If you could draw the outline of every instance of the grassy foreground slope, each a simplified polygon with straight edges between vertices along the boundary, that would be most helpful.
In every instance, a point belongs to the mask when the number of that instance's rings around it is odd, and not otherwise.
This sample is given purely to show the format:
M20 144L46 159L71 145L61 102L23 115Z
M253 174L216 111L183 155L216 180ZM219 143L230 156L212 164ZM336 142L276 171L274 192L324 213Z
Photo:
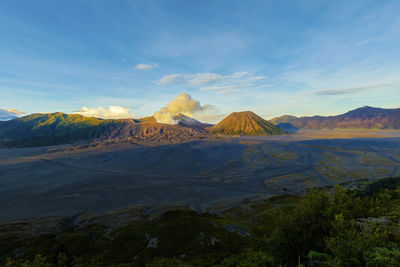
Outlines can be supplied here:
M59 230L30 236L20 230L27 226L16 223L7 228L1 225L0 238L0 263L4 263L8 266L221 266L298 266L299 262L304 266L400 266L400 178L386 178L359 189L348 189L338 186L330 190L313 188L304 196L283 196L269 199L262 203L244 202L241 207L229 210L218 216L206 213L200 214L184 209L169 211L160 216L150 218L144 214L141 220L136 220L121 226L112 226L100 223L91 224L83 223L74 226L58 224Z
M208 129L211 133L227 135L277 135L284 134L285 131L277 127L271 123L265 120L251 111L247 111L243 112L236 112L232 113L216 125Z
M33 146L54 145L70 143L76 142L82 140L87 140L99 137L114 126L118 124L118 121L110 120L106 120L90 117L86 117L76 114L66 114L58 112L57 113L41 114L33 114L8 121L0 122L0 147L18 147Z

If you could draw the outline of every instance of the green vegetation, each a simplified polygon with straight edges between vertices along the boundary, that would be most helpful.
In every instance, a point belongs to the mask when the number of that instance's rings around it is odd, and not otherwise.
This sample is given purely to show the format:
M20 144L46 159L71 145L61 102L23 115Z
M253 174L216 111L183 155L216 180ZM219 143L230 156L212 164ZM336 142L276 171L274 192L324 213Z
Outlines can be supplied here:
M300 263L305 266L400 266L400 178L387 178L370 184L360 189L347 189L337 186L331 190L313 188L303 197L287 196L276 197L261 203L246 203L240 208L227 211L223 217L209 214L198 214L189 210L181 210L169 211L150 221L135 221L118 228L99 224L94 224L83 227L66 228L61 232L44 234L32 237L26 237L13 233L0 235L0 261L8 266L221 266L296 266Z
M63 144L73 143L78 141L91 139L100 137L104 133L110 130L114 126L118 124L118 120L106 120L90 117L86 117L76 114L66 114L58 112L49 114L34 114L8 121L0 122L0 147L26 147Z

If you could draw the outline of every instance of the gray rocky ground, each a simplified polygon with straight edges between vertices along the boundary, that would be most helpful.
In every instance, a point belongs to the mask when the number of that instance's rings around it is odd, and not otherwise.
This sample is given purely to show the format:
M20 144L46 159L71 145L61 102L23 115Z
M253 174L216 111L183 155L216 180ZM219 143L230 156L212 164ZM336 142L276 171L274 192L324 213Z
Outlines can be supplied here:
M300 194L312 186L324 186L364 179L377 179L390 176L400 176L400 132L387 132L369 133L368 138L334 139L318 139L314 131L312 135L303 133L295 135L279 137L250 137L224 138L220 140L200 140L187 143L153 146L143 146L131 144L105 145L101 144L79 145L68 145L36 148L0 149L0 221L4 222L24 218L46 216L74 216L84 214L98 215L125 209L140 207L141 212L150 213L169 206L186 206L199 211L212 211L217 212L240 203L245 199L261 199L280 194ZM326 133L320 133L321 138L326 138ZM354 137L354 133L348 132L350 137ZM358 136L366 137L361 132Z

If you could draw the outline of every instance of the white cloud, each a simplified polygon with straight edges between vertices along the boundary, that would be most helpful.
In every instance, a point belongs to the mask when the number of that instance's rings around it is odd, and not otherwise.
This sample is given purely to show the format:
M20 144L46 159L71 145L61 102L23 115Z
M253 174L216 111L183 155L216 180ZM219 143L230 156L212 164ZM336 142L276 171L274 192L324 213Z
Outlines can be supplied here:
M155 81L155 83L160 84L169 84L184 83L190 85L200 85L217 81L222 79L223 77L224 76L218 74L212 73L199 73L195 74L175 74L167 75L163 77L159 80Z
M249 88L260 89L271 86L263 82L267 77L262 75L256 76L251 75L247 72L236 72L235 74L229 75L224 76L214 85L209 86L200 88L201 91L213 91L219 94L223 94L240 93L247 92Z
M132 118L134 117L134 113L130 112L130 110L131 109L120 106L110 106L107 108L100 107L94 108L82 107L82 109L78 111L74 112L74 114L78 114L89 117L94 117L106 119L117 119Z
M245 81L253 82L266 79L268 77L264 76L252 76L254 77L250 77Z
M231 85L229 86L216 86L204 87L199 90L203 91L216 91L229 90L233 89L233 86Z
M240 93L247 92L248 90L243 89L239 89L231 88L233 89L228 89L220 90L216 93L219 94L225 94Z
M171 74L173 75L169 75L165 76L159 80L157 81L155 81L155 83L160 84L166 84L179 83L185 75L179 74Z
M188 83L191 85L200 85L218 81L219 80L220 80L224 77L220 75L212 73L198 73L200 74L190 75L190 79Z
M8 120L16 118L20 115L24 113L15 109L0 108L0 120Z
M241 78L249 73L246 71L244 72L237 72L232 75L232 78L237 79Z
M247 90L243 88L244 89L234 88L236 87L231 85L229 86L212 86L208 87L200 88L201 91L216 91L218 95L219 94L223 94L238 93L247 91Z
M154 63L155 64L139 64L135 66L135 69L138 70L149 70L154 69L158 67L158 64Z
M214 91L218 94L225 94L242 92L246 92L249 87L259 89L264 88L270 86L265 84L264 81L268 77L261 75L251 75L249 72L245 71L243 72L236 72L231 75L222 75L214 73L181 74L173 74L162 77L160 80L155 81L155 83L163 85L170 84L185 84L191 86L200 86L208 84L209 86L200 88L201 91Z
M163 107L153 115L157 121L157 122L169 124L176 124L175 116L179 113L182 113L190 117L195 117L195 115L208 110L212 110L214 107L210 105L206 105L202 106L199 101L195 100L188 94L184 93L181 93L176 97L165 107Z
M396 84L387 83L384 83L380 84L375 84L365 85L353 87L337 89L325 89L319 90L312 92L312 94L317 95L342 95L355 94L370 90L377 89L383 87L395 86Z
M168 84L185 83L189 85L200 85L209 83L217 81L222 79L223 77L222 75L211 73L200 73L196 74L175 74L167 75L163 77L159 80L155 81L155 83L160 84Z

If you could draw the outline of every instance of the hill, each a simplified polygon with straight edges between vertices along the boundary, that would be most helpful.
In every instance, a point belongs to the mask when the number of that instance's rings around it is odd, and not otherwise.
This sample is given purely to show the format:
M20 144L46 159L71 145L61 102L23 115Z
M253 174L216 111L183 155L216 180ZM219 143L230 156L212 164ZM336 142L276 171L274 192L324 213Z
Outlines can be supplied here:
M232 113L216 125L209 128L210 133L229 135L275 135L284 134L285 131L275 126L271 123L265 120L251 111L247 111L243 112L236 112Z
M162 143L173 143L182 142L194 139L204 138L206 134L205 129L187 127L180 125L171 125L158 123L151 117L145 118L141 120L126 119L120 120L107 120L74 114L66 114L58 112L57 113L41 114L33 114L8 121L0 122L0 147L25 147L67 144L88 140L96 140L104 142Z
M0 122L0 147L14 147L52 145L71 143L81 140L85 140L98 138L111 128L116 126L117 122L112 120L104 120L96 118L86 117L76 114L66 114L58 112L57 113L41 114L33 114L8 121Z
M268 121L274 124L275 125L277 125L281 123L290 123L296 120L297 118L298 120L298 117L290 115L282 115L284 116L277 117L270 120Z
M296 127L306 129L341 129L360 128L371 129L400 129L400 108L396 109L386 109L364 106L364 107L353 110L341 115L333 116L324 116L302 117L298 118L294 116L289 116L287 115L275 118L269 121L275 124L284 123L290 123Z

